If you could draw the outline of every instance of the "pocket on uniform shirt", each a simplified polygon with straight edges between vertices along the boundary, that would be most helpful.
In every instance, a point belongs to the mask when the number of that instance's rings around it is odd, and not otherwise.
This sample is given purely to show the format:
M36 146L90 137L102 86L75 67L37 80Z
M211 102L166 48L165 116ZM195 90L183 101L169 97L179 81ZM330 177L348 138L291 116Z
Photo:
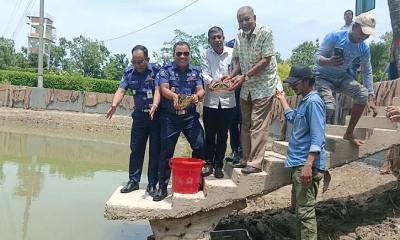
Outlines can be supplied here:
M139 82L137 81L130 81L129 83L128 81L128 86L130 89L137 90L139 89Z

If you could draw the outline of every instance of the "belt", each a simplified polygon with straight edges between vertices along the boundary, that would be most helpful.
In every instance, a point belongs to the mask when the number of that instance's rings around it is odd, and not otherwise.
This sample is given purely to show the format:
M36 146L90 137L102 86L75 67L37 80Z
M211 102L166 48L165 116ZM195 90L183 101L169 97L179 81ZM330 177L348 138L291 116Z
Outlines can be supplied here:
M178 115L183 115L189 113L189 111L187 110L179 110L175 111L175 114Z
M136 108L135 110L142 112L148 113L149 111L150 113L150 109L147 108L143 109Z

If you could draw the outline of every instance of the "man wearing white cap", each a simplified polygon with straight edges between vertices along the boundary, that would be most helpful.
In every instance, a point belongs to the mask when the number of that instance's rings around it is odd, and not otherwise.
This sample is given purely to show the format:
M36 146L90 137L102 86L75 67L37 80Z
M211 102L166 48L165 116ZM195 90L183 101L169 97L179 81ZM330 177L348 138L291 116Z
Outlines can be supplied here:
M335 100L332 94L333 92L340 92L352 97L353 103L349 125L343 138L350 141L359 146L365 142L354 137L354 129L362 114L366 105L368 104L368 110L373 112L376 117L376 109L374 101L374 93L370 50L368 46L364 41L371 35L375 35L375 17L370 13L363 13L357 17L350 31L338 31L327 34L315 55L315 71L317 75L316 82L316 88L326 105L326 122L332 124L335 110ZM362 85L356 81L351 73L352 61L359 56L364 79L364 84Z

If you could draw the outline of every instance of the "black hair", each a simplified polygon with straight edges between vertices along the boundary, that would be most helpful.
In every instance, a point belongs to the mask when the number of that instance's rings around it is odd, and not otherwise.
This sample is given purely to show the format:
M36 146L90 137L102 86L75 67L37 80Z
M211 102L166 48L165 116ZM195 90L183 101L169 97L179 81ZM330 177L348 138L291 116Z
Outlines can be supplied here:
M353 15L351 16L354 16L354 14L352 10L349 9L345 11L344 14L347 14L345 13L349 12Z
M310 87L314 86L315 82L315 75L313 75L309 77L305 80L308 80L308 84Z
M189 43L188 43L184 41L179 41L175 43L173 47L173 54L175 54L176 47L179 45L182 46L187 46L189 48L189 52L191 48L190 47Z
M223 36L224 34L223 29L217 26L213 26L215 27L211 27L208 32L208 37L209 39L212 33L221 32Z
M134 51L138 50L142 50L144 54L144 57L147 58L148 58L148 50L145 46L141 45L138 45L134 46L131 52L133 54Z

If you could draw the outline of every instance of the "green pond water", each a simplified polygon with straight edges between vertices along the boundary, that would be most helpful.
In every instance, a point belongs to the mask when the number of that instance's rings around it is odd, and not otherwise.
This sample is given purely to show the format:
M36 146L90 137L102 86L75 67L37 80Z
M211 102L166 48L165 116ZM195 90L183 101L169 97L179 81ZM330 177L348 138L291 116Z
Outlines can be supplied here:
M140 240L145 239L152 233L148 221L131 222L109 221L103 218L103 214L105 203L118 186L127 180L128 172L129 145L106 142L101 140L87 140L11 132L0 132L0 240L7 240L112 240ZM142 187L146 186L147 177L142 175ZM147 173L146 164L142 172Z

